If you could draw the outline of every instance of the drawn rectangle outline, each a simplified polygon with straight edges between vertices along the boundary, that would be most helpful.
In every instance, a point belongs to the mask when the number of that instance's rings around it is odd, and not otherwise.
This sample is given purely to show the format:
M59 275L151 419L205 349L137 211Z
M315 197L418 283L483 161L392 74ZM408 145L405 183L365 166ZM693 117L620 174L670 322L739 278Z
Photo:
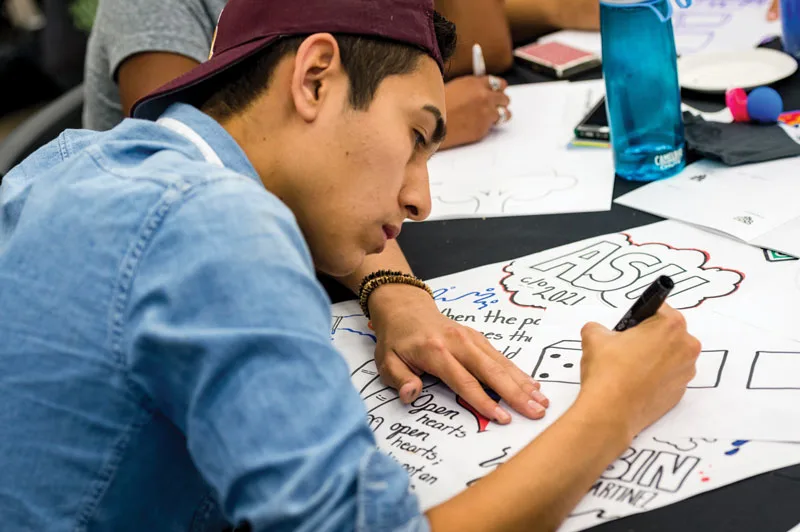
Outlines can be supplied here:
M794 387L764 387L760 386L756 387L752 386L754 376L759 359L762 354L768 355L771 354L784 354L800 356L800 352L784 351L757 351L753 359L747 383L747 389L758 390L800 390L800 386Z
M687 388L692 389L709 389L718 387L720 383L723 370L726 363L728 354L728 350L714 349L707 350L703 350L699 353L701 357L703 353L711 353L722 352L722 359L713 386L687 386Z

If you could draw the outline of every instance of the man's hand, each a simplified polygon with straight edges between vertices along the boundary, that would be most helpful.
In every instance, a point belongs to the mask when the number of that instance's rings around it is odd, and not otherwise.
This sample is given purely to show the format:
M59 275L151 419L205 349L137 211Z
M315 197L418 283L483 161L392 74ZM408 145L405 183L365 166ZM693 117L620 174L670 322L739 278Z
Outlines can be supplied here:
M501 113L505 113L505 122L512 117L508 108L510 100L504 92L507 86L506 82L500 78L489 76L464 76L453 80L445 84L445 99L448 121L448 133L440 149L446 149L461 145L477 142L484 138L495 124L501 121Z
M780 15L780 11L779 0L773 0L771 5L768 11L767 18L768 21L773 21L778 20Z
M485 384L494 390L511 406L526 417L537 419L543 417L549 402L539 390L539 384L496 350L481 333L458 324L442 315L429 295L417 287L399 284L379 286L370 297L369 304L373 328L378 336L375 357L383 383L398 390L401 400L407 404L416 399L422 390L421 373L429 373L439 378L484 416L502 424L511 422L510 415L485 393L480 383Z
M578 402L594 405L593 410L621 421L630 438L660 418L677 404L685 392L687 385L696 373L695 364L701 349L700 342L687 332L685 319L680 312L664 304L655 316L622 333L613 332L596 323L588 323L582 330L581 390Z

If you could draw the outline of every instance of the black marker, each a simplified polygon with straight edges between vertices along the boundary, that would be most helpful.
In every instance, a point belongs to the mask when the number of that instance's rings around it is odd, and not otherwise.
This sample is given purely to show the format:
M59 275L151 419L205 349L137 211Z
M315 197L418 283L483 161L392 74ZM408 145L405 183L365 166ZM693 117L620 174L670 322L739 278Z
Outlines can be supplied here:
M615 331L623 331L635 326L649 318L655 315L658 310L667 298L669 294L674 287L674 283L670 277L662 275L648 287L614 328Z

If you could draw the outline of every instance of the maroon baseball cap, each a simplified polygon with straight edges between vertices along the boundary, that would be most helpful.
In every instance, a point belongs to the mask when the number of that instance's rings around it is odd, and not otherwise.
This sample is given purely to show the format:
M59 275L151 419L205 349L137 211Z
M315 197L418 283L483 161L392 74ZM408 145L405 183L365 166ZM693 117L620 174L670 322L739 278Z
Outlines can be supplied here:
M208 88L215 76L284 37L325 32L379 37L418 47L432 57L443 72L443 62L435 34L433 18L433 0L229 0L221 14L214 35L208 60L190 71L147 95L134 104L131 115L137 118L155 119L172 103L178 101L199 104L201 98L210 96Z

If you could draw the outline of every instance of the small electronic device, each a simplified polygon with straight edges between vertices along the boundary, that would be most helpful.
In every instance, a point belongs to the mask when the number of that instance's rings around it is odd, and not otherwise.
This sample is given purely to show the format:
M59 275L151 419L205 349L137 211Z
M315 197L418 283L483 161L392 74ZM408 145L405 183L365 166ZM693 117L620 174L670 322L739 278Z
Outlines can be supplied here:
M542 44L534 43L517 48L513 51L515 56L534 70L547 74L559 79L566 78L597 67L602 63L600 57L596 54L556 42L550 42Z
M587 114L575 128L574 131L576 138L582 139L601 140L606 141L610 140L610 130L607 118L605 102L604 96Z

